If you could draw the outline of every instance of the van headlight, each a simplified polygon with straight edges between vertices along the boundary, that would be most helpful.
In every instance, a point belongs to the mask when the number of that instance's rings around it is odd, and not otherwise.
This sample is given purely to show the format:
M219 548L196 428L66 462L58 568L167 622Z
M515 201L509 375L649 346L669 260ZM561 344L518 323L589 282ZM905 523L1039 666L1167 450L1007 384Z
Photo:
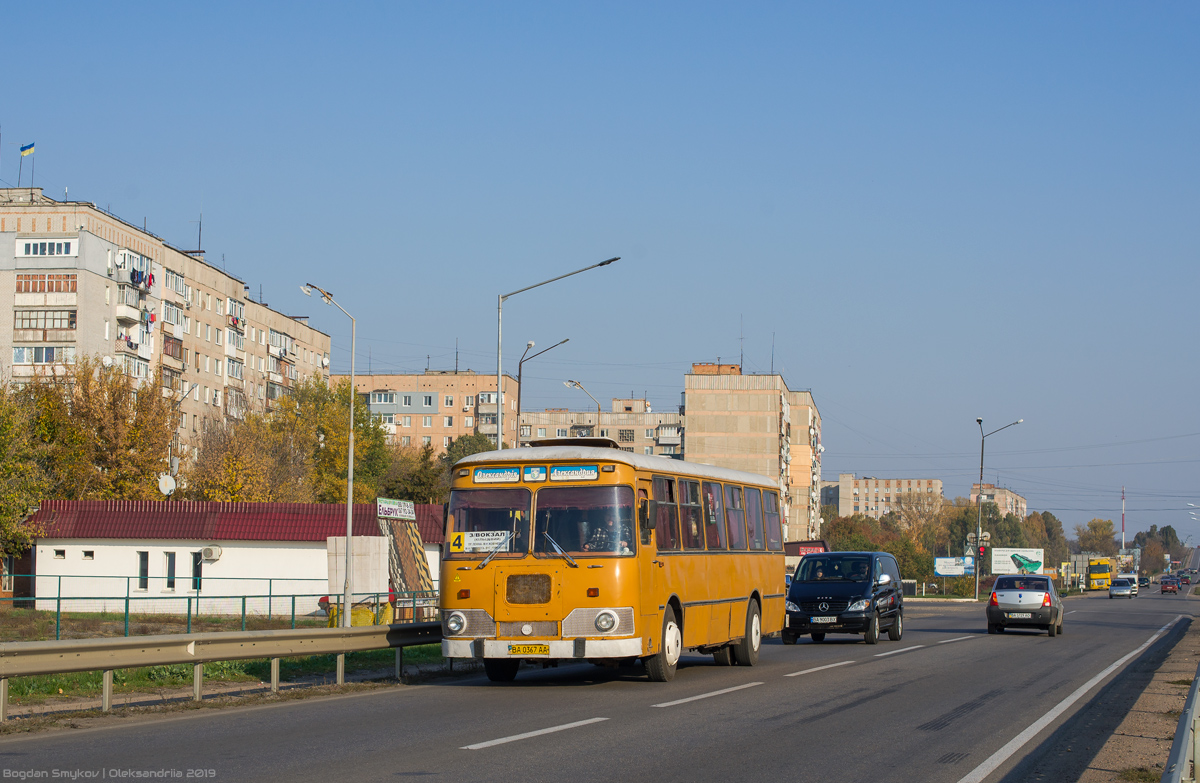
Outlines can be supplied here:
M871 599L861 599L853 603L848 607L847 611L854 612L858 612L867 611L871 603Z
M457 634L462 632L465 627L465 616L458 612L454 612L447 618L446 623L447 630L452 634Z
M618 623L618 619L615 613L609 610L602 610L596 617L594 624L596 629L602 633L609 633L617 627Z
M785 602L785 607L787 611L799 613L801 611L800 607L796 604L789 600Z

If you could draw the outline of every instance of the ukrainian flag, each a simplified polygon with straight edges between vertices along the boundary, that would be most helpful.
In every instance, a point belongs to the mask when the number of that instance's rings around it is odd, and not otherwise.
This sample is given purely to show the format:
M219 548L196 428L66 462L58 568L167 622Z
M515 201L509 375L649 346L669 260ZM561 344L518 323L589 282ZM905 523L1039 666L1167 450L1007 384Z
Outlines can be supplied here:
M30 144L20 147L20 153L22 157L29 155L34 153L35 149L34 143L30 143Z

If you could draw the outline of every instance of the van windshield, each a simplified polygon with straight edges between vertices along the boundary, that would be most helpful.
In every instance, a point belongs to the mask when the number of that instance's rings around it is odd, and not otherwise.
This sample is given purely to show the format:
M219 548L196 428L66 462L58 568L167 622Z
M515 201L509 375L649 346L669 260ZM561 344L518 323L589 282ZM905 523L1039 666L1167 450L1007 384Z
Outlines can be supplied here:
M870 559L868 555L854 554L848 555L825 554L817 556L809 555L802 559L795 581L808 582L837 581L850 581L857 582L866 581L870 574Z

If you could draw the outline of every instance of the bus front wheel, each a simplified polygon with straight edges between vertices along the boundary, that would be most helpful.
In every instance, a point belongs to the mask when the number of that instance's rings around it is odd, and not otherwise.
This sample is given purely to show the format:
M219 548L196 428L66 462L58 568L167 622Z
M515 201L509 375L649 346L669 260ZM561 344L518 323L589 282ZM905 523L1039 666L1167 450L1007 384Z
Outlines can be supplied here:
M738 665L745 666L752 666L757 663L761 644L761 618L757 602L751 599L747 612L744 637L733 647L734 657Z
M489 658L484 660L484 664L485 672L489 680L495 682L510 682L514 680L518 672L520 664L520 660L514 659L505 659Z
M650 680L658 682L668 682L674 677L682 648L682 634L672 607L667 606L664 615L662 637L658 653L646 660L646 667Z

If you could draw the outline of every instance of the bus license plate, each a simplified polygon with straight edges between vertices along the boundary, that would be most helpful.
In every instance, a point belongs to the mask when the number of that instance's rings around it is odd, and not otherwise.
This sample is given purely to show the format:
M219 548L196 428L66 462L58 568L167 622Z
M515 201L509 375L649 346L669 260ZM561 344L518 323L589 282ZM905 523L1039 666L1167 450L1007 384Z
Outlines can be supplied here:
M1031 619L1031 613L1027 612L1011 612L1007 615L1009 619Z
M509 655L538 655L549 656L549 644L509 644L508 649Z
M828 616L822 616L818 617L811 617L811 623L818 624L832 624L837 622L838 617Z

